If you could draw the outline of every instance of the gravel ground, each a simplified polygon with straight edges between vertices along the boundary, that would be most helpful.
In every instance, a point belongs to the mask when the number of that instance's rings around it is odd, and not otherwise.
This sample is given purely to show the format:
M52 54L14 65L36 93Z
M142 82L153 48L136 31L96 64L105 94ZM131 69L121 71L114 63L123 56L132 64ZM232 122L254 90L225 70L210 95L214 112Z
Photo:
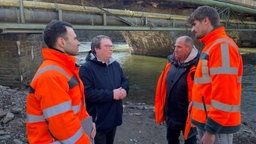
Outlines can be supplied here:
M156 125L154 118L154 107L152 106L141 103L132 103L125 100L124 105L123 124L117 128L117 131L115 140L115 144L167 144L165 136L166 134L166 129L164 125ZM27 141L25 127L25 101L28 90L12 89L0 85L0 144L24 144L28 143ZM255 121L248 121L250 122L243 121L242 129L234 135L234 144L256 144L256 126Z

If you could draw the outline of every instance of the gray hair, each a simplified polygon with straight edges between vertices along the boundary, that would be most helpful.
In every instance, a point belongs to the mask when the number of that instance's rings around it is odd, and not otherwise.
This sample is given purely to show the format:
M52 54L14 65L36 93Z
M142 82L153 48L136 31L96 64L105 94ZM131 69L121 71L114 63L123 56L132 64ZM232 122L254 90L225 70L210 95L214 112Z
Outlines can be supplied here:
M187 18L188 23L192 24L195 20L201 21L205 18L207 17L211 23L213 27L218 27L220 24L220 17L216 9L212 7L208 6L201 6L197 8L188 18L188 20Z
M189 46L191 46L192 49L194 47L194 43L192 38L188 36L185 36L185 43L189 44Z
M192 49L194 47L194 43L193 39L189 36L185 36L187 35L183 36L179 36L176 40L180 38L184 38L185 44L186 44Z
M110 39L111 41L110 37L103 35L99 35L97 36L96 36L92 39L91 44L91 49L94 54L95 52L95 48L100 48L100 44L102 39Z

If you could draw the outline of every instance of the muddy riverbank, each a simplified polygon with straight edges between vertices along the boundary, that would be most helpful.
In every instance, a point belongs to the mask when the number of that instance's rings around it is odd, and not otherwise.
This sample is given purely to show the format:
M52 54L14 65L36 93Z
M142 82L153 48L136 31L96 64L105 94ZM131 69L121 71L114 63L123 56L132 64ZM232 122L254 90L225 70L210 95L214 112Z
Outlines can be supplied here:
M166 130L164 125L156 125L154 118L154 107L143 103L132 103L125 100L124 105L123 124L118 127L115 142L115 144L165 144L166 142L165 136ZM28 143L26 136L25 125L25 101L27 93L27 89L11 89L7 87L0 86L0 143L3 144L24 144ZM234 136L234 144L256 144L256 135L255 137L256 129L256 121L243 121L242 129Z

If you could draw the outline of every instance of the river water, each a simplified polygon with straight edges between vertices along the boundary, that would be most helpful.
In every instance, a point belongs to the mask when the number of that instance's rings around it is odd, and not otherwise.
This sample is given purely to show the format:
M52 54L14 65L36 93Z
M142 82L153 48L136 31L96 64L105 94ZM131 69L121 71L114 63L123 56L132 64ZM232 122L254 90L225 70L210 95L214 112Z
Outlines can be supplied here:
M113 56L122 66L126 76L128 77L130 85L130 90L128 96L126 100L138 103L144 103L152 105L154 104L154 98L156 83L159 76L167 61L167 58L161 58L146 56L132 55L128 52L113 52ZM256 96L255 98L256 90L256 54L250 54L246 55L243 55L244 69L243 79L242 94L242 100L241 98L242 103L241 108L243 120L251 122L256 122ZM86 53L82 53L77 57L79 62L83 63ZM117 43L114 44L114 48L123 47L129 47L125 44ZM87 46L83 46L82 51L87 47L88 50L90 42L85 45Z

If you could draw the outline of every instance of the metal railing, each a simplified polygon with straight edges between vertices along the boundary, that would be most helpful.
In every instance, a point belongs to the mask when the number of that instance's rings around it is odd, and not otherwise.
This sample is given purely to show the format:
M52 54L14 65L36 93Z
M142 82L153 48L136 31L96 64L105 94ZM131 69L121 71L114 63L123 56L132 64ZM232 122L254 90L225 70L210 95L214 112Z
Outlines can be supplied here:
M0 33L42 33L45 26L49 21L53 19L57 19L67 21L73 24L75 29L102 30L116 30L121 31L125 30L134 31L153 31L155 30L160 31L164 30L165 31L189 30L190 28L186 23L187 16L181 15L175 15L155 13L143 12L126 10L110 9L101 8L84 6L63 4L55 3L37 2L33 1L13 0L0 0ZM242 22L238 20L230 20L229 18L228 25L225 19L222 19L222 23L226 25L228 30L232 30L255 31L256 27L256 22L250 21L246 21Z

